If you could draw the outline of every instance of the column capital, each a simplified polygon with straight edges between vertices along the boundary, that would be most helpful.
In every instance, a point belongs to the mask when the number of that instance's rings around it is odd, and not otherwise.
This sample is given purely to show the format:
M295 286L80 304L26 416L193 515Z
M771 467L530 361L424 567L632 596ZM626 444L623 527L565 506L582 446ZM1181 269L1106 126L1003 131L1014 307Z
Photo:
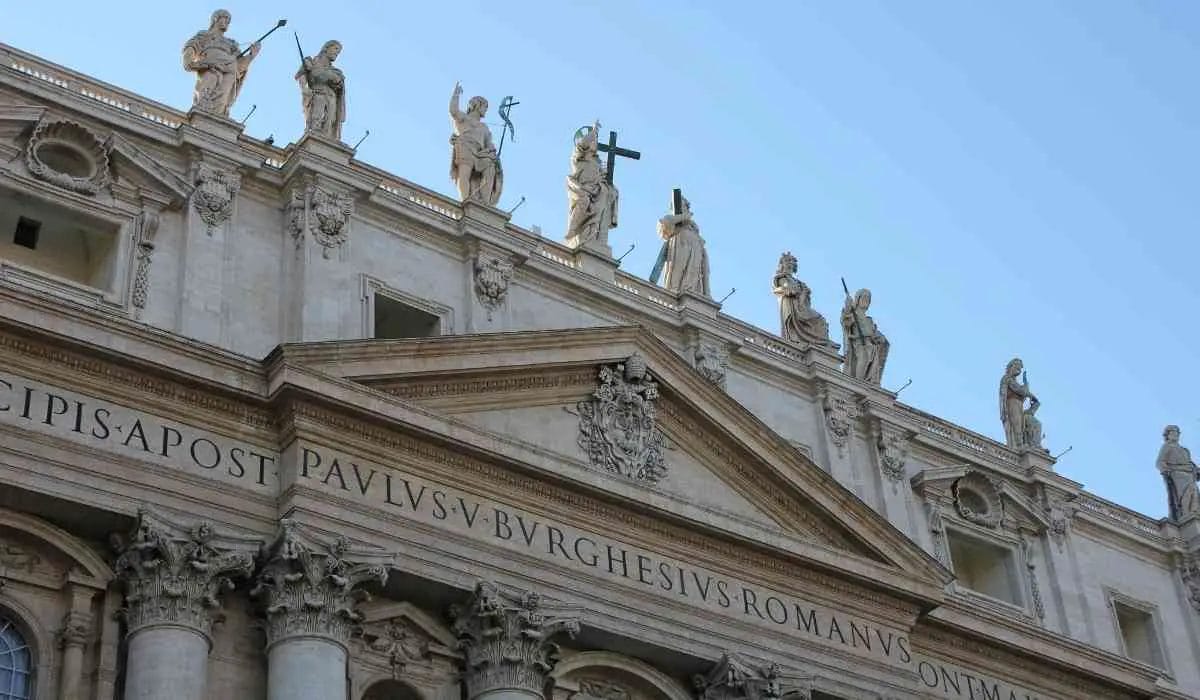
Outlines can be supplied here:
M797 700L809 700L811 696L811 678L784 672L779 664L758 665L729 652L725 652L719 661L712 666L707 673L694 675L693 683L698 700L778 700L786 695Z
M331 542L320 539L292 520L283 518L277 538L260 553L260 569L251 596L260 600L266 616L267 647L293 637L318 637L346 646L353 627L363 618L355 607L371 596L361 587L368 582L386 583L388 567L395 558L391 555L372 551L352 550L345 536Z
M579 631L580 624L571 607L546 605L538 594L530 592L508 592L489 582L480 582L475 588L473 596L466 605L452 606L453 630L459 640L458 647L465 652L465 679L468 700L474 700L487 692L509 690L522 691L538 697L542 696L550 673L558 659L559 649L549 638L564 632L572 637Z
M233 579L248 577L253 569L253 558L248 548L249 541L217 536L209 523L202 522L189 528L169 522L142 508L138 515L138 524L128 536L113 535L112 540L118 555L114 568L125 589L125 601L121 613L127 625L127 634L131 635L145 627L167 625L188 627L209 638L213 622L221 619L219 594L234 587Z

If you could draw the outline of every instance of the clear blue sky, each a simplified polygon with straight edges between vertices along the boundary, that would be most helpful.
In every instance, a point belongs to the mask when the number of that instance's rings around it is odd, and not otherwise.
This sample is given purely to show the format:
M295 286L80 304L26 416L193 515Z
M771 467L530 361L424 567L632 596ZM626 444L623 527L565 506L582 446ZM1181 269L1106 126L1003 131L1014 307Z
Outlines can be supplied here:
M1200 301L1197 166L1200 161L1200 3L1187 0L1011 0L1007 2L724 2L685 0L564 2L232 2L232 36L246 43L286 15L288 30L272 37L254 66L234 117L258 105L247 132L286 144L302 131L293 28L310 54L329 38L341 39L349 89L348 141L372 130L359 158L449 194L446 102L455 80L493 103L515 94L516 142L505 148L505 209L526 197L514 220L561 239L566 210L564 186L573 131L598 117L645 157L618 164L622 222L611 238L618 254L637 241L623 268L645 276L657 251L654 226L676 185L689 196L711 253L714 296L736 287L724 310L770 330L779 326L769 282L781 250L792 250L818 307L836 328L841 299L839 277L874 290L873 314L893 344L884 384L894 389L912 377L903 400L988 435L1002 437L995 394L1004 365L1015 354L1025 360L1052 452L1074 447L1057 469L1103 496L1154 516L1165 514L1164 488L1153 464L1165 422L1181 424L1184 443L1200 451L1200 335L1196 322ZM57 0L52 24L39 3L5 3L1 40L185 110L190 103L191 78L180 70L181 43L207 23L214 1L91 3Z

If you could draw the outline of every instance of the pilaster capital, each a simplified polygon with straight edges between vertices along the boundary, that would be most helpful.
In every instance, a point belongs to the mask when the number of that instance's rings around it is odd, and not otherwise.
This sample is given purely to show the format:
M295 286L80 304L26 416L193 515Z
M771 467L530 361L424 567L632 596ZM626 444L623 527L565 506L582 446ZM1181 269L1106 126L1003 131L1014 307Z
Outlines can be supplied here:
M188 527L171 523L144 509L139 511L137 527L127 536L113 535L112 540L117 557L114 569L125 588L125 602L121 613L127 625L127 634L131 635L145 627L160 625L177 625L191 628L208 637L213 623L221 620L219 594L234 587L234 579L248 577L254 569L249 547L250 541L217 536L210 524L204 522Z
M579 622L572 608L546 604L538 594L530 592L508 592L489 582L480 582L467 605L452 606L453 630L466 659L464 676L468 700L472 700L489 691L506 690L524 691L536 696L543 695L549 675L558 659L559 646L549 640L556 634L565 633L572 637L579 631Z
M91 615L78 611L70 611L64 616L62 626L58 633L58 642L62 648L79 647L85 646L91 637L93 620Z
M331 542L318 538L290 519L282 519L277 537L261 551L259 559L260 570L250 595L261 602L266 618L267 647L291 637L320 637L346 646L354 626L363 619L356 606L371 597L361 586L371 582L386 584L388 567L394 560L393 556L372 551L352 549L344 536Z

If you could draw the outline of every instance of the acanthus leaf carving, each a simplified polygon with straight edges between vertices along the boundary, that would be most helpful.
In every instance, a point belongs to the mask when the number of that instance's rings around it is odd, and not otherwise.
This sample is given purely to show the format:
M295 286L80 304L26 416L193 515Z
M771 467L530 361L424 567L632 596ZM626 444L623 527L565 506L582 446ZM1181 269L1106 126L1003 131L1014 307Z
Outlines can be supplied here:
M387 658L392 668L394 678L399 679L408 663L427 659L431 656L430 641L427 636L402 616L362 624L355 632L361 638L368 649Z
M644 358L635 354L622 363L600 367L597 387L591 396L576 405L581 424L578 443L588 456L593 466L628 478L656 483L668 475L664 455L665 438L658 426L655 401L658 397L658 386L649 373Z
M198 162L193 169L193 182L195 186L191 197L193 207L207 227L207 232L210 236L216 228L228 222L232 216L236 197L241 185L241 175L235 171L223 169L205 162Z
M393 560L391 556L374 552L352 551L345 537L332 542L320 541L304 532L298 524L289 519L282 519L277 538L260 552L259 572L250 596L261 601L265 615L268 645L293 636L322 636L345 645L362 617L355 607L371 597L361 586L373 582L383 586L387 579L387 564Z
M466 697L471 700L486 692L499 689L522 690L538 697L542 696L551 672L559 657L559 646L550 639L563 632L572 638L579 630L579 621L573 614L573 610L547 605L538 594L530 592L508 592L489 582L480 582L475 588L472 598L467 604L452 606L453 630L464 653Z
M698 700L779 700L785 695L796 700L811 700L811 679L785 674L778 663L760 666L754 665L726 651L721 658L707 673L694 675L693 682Z
M253 571L253 557L247 550L222 548L210 524L204 523L185 529L166 522L144 509L139 512L137 525L129 536L113 535L111 539L117 554L114 570L125 586L125 604L121 612L130 634L143 627L162 624L185 625L207 636L213 623L221 620L219 594L234 588L234 579L248 577Z
M315 177L308 177L304 182L292 189L288 206L288 227L297 246L301 245L309 235L322 247L322 256L327 259L349 239L351 218L354 212L354 200L351 194L337 191L322 185Z

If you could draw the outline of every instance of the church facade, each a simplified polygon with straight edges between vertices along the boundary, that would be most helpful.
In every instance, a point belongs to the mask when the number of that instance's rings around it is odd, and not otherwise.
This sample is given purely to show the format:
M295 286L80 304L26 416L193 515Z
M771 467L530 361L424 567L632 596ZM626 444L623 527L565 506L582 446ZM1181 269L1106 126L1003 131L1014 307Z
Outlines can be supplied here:
M999 386L1006 444L904 404L878 383L888 349L859 293L842 316L855 358L849 365L784 260L773 284L785 316L779 335L727 316L707 294L707 259L686 199L659 226L696 260L666 259L667 276L691 281L665 288L620 271L606 243L617 195L584 142L567 246L516 226L493 203L502 183L490 135L479 130L486 101L452 106L460 202L359 161L339 137L346 96L332 41L298 73L312 129L285 149L249 137L225 115L252 58L202 32L185 47L185 65L197 73L197 105L183 113L0 43L0 698L10 699L719 700L837 699L1074 700L1200 698L1200 522L1193 503L1157 521L1095 496L1055 471L1014 364ZM224 50L234 72L213 77L199 56ZM1168 466L1187 469L1191 459L1176 446Z

